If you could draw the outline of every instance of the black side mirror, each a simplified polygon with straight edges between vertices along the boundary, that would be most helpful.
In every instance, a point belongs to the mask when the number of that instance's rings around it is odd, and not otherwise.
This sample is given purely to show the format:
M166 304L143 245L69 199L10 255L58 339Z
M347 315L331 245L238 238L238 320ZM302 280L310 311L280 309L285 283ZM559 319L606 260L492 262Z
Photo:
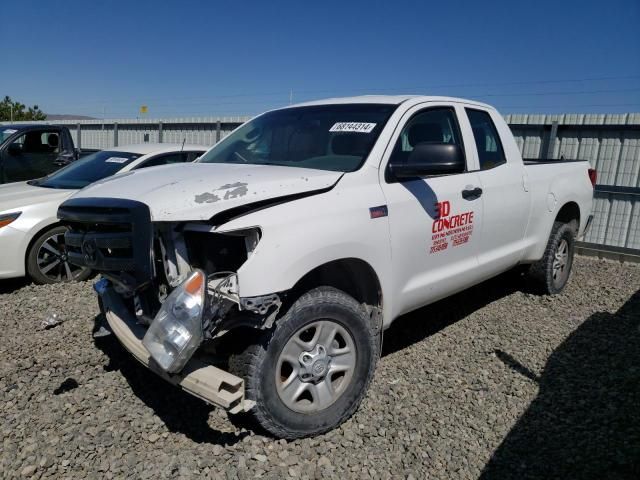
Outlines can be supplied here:
M19 143L13 143L9 145L7 150L10 155L16 156L20 155L23 151L23 145Z
M422 176L460 173L465 171L465 160L462 148L458 145L439 143L423 143L415 146L413 150L410 154L406 162L391 162L389 167L392 174L396 179L413 178Z

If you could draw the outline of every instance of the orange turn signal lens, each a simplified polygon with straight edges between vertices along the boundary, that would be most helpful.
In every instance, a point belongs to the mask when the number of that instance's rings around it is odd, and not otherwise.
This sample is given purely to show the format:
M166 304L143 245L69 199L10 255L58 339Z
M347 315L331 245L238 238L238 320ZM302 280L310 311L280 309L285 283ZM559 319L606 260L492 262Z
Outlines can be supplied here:
M8 225L17 219L21 214L21 212L16 212L12 213L3 215L0 215L0 228L1 228Z
M200 293L204 287L205 279L204 273L198 270L186 281L184 288L185 292L191 295L196 295Z

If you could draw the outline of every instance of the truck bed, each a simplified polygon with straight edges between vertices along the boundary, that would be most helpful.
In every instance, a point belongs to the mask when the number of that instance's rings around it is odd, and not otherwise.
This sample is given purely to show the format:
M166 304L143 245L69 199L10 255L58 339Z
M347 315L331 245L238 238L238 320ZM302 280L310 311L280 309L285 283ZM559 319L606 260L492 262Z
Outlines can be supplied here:
M550 164L569 163L584 162L588 162L587 160L577 159L563 159L565 158L557 159L545 158L539 159L527 158L523 158L523 162L525 166L531 165Z

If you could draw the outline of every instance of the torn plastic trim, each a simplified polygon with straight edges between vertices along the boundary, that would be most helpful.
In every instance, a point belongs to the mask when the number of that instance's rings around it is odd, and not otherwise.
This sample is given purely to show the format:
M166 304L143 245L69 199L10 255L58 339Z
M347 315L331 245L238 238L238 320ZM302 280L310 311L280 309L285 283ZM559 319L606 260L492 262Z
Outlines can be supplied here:
M246 310L261 315L265 315L274 305L278 310L281 306L282 302L277 294L273 293L273 294L251 297L240 298L240 304L241 310Z
M170 287L174 288L184 281L191 272L192 268L189 264L189 259L184 238L182 232L177 231L171 223L158 222L154 225L157 240L160 248L161 261L163 266L165 276Z
M325 188L297 193L293 194L276 197L246 204L225 210L216 214L209 219L209 223L216 227L218 227L230 221L246 215L252 213L274 206L300 199L325 193L331 191L344 176L344 172L336 181L335 183Z
M278 311L282 304L279 294L274 293L250 297L239 297L238 278L236 273L232 272L218 272L209 276L207 284L207 292L213 303L224 299L232 301L238 305L240 311L245 310L260 315L266 315L272 307L276 307Z
M263 320L260 326L258 327L267 329L271 327L275 321L280 310L283 302L278 294L272 293L273 294L251 297L244 297L240 299L240 309L248 311L256 315L259 315Z
M282 306L282 300L279 294L275 293L251 297L240 297L239 294L237 273L231 272L219 272L208 277L207 290L209 318L205 319L205 328L209 333L209 338L213 338L221 332L217 331L224 325L228 314L234 304L238 306L238 314L242 317L240 323L260 328L271 328ZM243 312L247 312L257 317L250 320L241 316Z
M237 273L233 272L217 272L207 276L207 293L214 302L217 303L224 299L229 300L239 305L240 305L240 301L238 283Z

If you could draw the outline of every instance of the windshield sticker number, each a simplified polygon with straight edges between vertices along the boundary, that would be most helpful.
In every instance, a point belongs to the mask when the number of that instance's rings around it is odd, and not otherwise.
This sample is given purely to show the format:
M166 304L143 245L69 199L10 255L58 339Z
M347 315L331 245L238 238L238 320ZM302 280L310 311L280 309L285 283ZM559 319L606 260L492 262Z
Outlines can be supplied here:
M17 130L13 129L7 129L3 131L3 135L4 134L10 135L17 132Z
M349 122L338 122L331 127L329 131L332 132L350 132L365 133L369 133L376 127L376 123Z
M116 163L121 164L126 162L130 159L122 157L121 157L110 157L105 160L105 163Z

